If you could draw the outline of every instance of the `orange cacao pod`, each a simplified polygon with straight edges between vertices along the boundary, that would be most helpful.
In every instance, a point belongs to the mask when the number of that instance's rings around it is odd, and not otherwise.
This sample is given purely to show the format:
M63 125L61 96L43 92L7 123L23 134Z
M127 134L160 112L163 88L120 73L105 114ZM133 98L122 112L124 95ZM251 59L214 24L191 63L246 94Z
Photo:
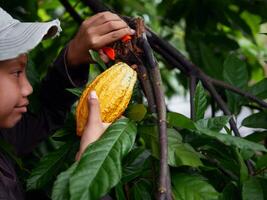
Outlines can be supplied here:
M89 111L88 102L88 96L91 90L95 90L97 95L100 106L102 122L111 123L121 116L127 107L132 95L133 90L137 77L137 75L135 71L125 63L119 62L103 72L95 78L93 82L86 87L81 96L78 103L76 110L77 135L81 136L84 130L86 124L88 120Z

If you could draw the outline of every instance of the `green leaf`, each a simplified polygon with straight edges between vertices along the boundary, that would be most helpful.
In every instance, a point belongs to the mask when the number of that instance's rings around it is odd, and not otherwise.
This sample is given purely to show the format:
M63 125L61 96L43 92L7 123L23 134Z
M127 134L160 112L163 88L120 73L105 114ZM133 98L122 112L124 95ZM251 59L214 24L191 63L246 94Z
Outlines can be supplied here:
M243 159L246 160L250 159L254 154L254 152L250 150L241 150L240 152Z
M124 194L123 184L120 182L116 185L115 190L116 196L116 200L125 200L126 198Z
M146 107L142 104L133 104L135 105L130 105L127 110L126 115L126 117L130 118L132 120L137 121L141 121L145 116L147 112L147 111Z
M256 177L252 177L244 183L242 189L242 200L264 200L264 196L263 189L259 181Z
M70 92L76 96L79 97L81 96L83 90L80 88L67 88L66 90Z
M218 59L218 58L209 46L208 46L204 43L203 42L199 42L199 48L201 56L202 61L204 66L204 69L207 73L208 74L218 79L222 79L222 63L220 59Z
M176 130L168 128L170 129L167 129L168 137L168 164L172 166L178 167L179 166L190 166L195 167L202 166L202 163L200 159L199 155L189 144L185 143L182 142L182 137ZM144 139L148 148L150 148L153 156L159 159L159 151L160 153L157 127L155 126L142 126L138 128L138 131Z
M261 131L259 132L257 131L245 137L245 139L249 140L250 141L256 142L260 142L266 139L267 137L267 131Z
M267 78L264 78L264 79L258 82L252 86L250 87L249 91L254 95L262 99L263 99L267 98Z
M168 161L169 165L178 167L179 166L185 166L198 167L203 165L200 159L200 155L196 152L190 144L186 143L182 143L182 142L177 136L177 131L173 130L175 129L170 129L170 131L168 131Z
M172 154L173 152L170 152L169 159L169 164L172 166L177 166L175 167L182 166L187 166L196 167L203 166L203 165L200 159L200 155L188 144L186 143L184 144L176 144L176 150L175 148L174 154ZM174 146L173 147L174 149Z
M151 193L152 187L151 183L148 181L144 179L142 179L139 181L134 183L134 184L130 191L130 196L135 200L149 200L153 199L150 197L154 195L155 194Z
M73 173L76 168L78 164L78 162L75 162L72 166L65 171L61 173L57 176L57 180L54 183L52 191L52 200L69 200L70 198L69 188L70 184L69 182L71 174Z
M208 136L218 140L225 144L225 145L238 147L239 148L242 150L244 150L245 149L255 151L253 152L260 151L267 152L267 150L263 145L256 143L248 141L245 139L222 133L217 132L209 130L210 129L204 129L196 124L195 124L198 131L195 131L195 133Z
M235 200L240 199L238 195L239 193L237 186L231 182L230 183L225 186L227 187L224 187L223 191L219 199L220 200Z
M247 117L242 121L242 125L247 127L256 128L262 128L267 129L267 122L266 124L267 118L267 113L264 111L257 113L251 115Z
M122 174L121 160L131 149L134 143L136 134L136 128L134 123L129 120L130 119L125 118L117 121L109 127L101 139L88 146L82 157L79 162L76 168L72 174L70 180L70 188L71 200L90 199L98 199L107 193L113 187L120 181Z
M202 82L199 82L196 88L195 94L194 97L195 116L195 119L196 121L200 119L204 118L204 116L207 106L207 97L204 89L201 83Z
M230 84L238 88L242 89L246 89L248 82L248 74L246 64L236 57L235 55L231 54L226 59L223 66L224 66L223 75L225 81ZM234 113L238 113L239 111L239 106L241 102L242 98L241 96L231 92L227 91L226 91L228 103L229 107L233 114Z
M141 148L140 147L132 150L123 161L123 175L121 181L122 183L128 182L141 175L146 169L146 168L150 168L147 165L148 158L152 155L150 153L147 149Z
M228 16L229 21L233 27L233 28L237 29L237 28L245 35L249 37L250 37L250 38L254 43L254 39L252 31L249 25L248 25L246 20L242 19L239 12L235 12L230 10L229 8L226 12Z
M246 64L235 56L235 55L232 54L228 56L224 62L224 69L223 74L224 80L228 83L237 87L241 89L243 89L247 87L248 79L248 74Z
M259 158L256 163L256 169L266 168L267 166L267 154L264 155L259 157Z
M218 117L211 118L205 119L201 119L196 122L197 126L202 128L205 129L205 128L208 129L215 131L220 131L229 121L231 117L229 116L220 116Z
M98 52L91 50L89 50L89 52L93 60L97 62L95 63L100 67L102 71L105 71L107 69L106 65L100 57L98 53Z
M172 190L175 198L173 199L178 200L218 200L219 194L213 187L213 186L208 183L203 177L195 175L179 174L176 174L172 175Z
M64 162L63 162L66 158L67 157L69 152L72 145L71 143L67 143L63 145L60 148L53 152L48 154L42 158L36 168L34 168L29 177L27 180L27 190L38 189L42 188L45 185L50 181L52 180L54 176L58 171Z
M176 127L188 129L195 129L195 127L193 121L185 116L179 113L172 112L168 112L167 115L167 121L169 124L170 125Z
M248 169L244 161L244 160L241 155L239 151L237 151L239 150L235 148L235 151L237 158L240 168L239 172L240 174L240 182L242 183L248 179L249 178L249 174Z

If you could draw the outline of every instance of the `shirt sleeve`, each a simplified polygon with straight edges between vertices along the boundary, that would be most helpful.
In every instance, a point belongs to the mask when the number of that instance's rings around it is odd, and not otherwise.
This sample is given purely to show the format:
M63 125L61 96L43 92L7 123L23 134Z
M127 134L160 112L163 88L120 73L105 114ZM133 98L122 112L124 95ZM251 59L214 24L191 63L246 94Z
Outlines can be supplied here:
M19 155L29 153L37 144L63 126L73 103L77 100L76 96L65 89L68 88L72 88L82 86L87 83L89 66L86 64L69 68L68 69L65 56L67 48L64 48L58 57L48 71L47 75L42 82L40 90L41 111L37 114L27 113L23 115L22 119L14 128L2 130L2 135L12 144L13 144L16 150Z

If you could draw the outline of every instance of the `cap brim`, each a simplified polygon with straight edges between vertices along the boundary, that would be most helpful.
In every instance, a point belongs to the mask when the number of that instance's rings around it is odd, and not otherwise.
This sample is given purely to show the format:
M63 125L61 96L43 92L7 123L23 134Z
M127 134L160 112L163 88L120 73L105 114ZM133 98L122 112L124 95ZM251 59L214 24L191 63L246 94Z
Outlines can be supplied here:
M32 23L23 23L19 22L9 27L1 33L0 42L0 60L6 60L18 57L21 54L28 52L34 48L44 39L57 36L61 30L60 24L59 20L52 20L54 21L39 23L38 22Z

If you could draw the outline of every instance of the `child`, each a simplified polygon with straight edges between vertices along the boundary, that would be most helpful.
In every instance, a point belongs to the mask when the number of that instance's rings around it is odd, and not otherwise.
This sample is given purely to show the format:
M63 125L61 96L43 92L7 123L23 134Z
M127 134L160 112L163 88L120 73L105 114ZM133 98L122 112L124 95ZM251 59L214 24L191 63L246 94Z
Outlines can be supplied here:
M32 88L26 76L27 53L41 42L42 39L57 36L61 29L58 20L44 23L23 23L14 19L0 7L0 139L4 140L14 146L17 155L25 154L31 151L42 140L46 138L56 130L62 127L66 116L71 106L76 100L75 96L64 89L83 85L87 82L88 64L92 60L87 50L91 49L99 51L101 58L107 61L107 58L100 49L105 46L121 38L125 35L134 33L125 22L121 20L118 16L109 12L99 13L84 21L76 35L62 51L58 57L52 65L42 83L40 91L40 99L42 107L41 112L37 115L27 112L28 97L32 92ZM24 199L23 191L17 177L12 160L4 153L0 151L0 199L17 200ZM107 125L102 123L96 93L92 92L88 101L90 108L90 116L85 130L81 139L80 148L76 158L78 160L88 144L98 139L102 135Z

